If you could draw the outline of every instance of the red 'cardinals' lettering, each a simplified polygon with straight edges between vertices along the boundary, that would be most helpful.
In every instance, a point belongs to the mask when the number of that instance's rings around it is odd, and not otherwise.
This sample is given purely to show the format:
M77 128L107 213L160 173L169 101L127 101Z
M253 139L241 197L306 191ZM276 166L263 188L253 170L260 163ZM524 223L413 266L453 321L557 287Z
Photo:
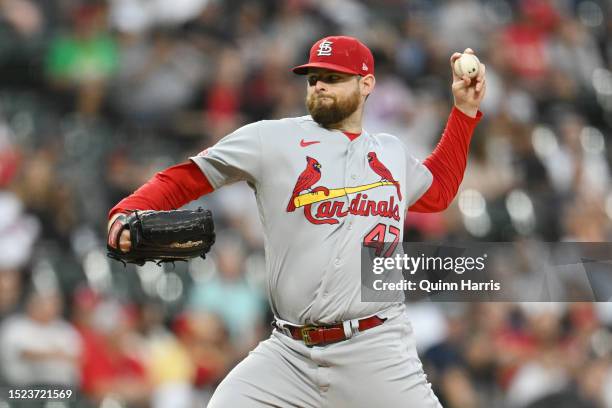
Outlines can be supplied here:
M367 154L368 162L370 167L375 173L381 177L381 181L387 181L392 183L396 186L398 198L401 202L402 198L399 182L396 181L393 176L389 170L377 157L376 152L370 152Z
M336 219L345 217L349 214L366 217L371 216L378 216L387 218L391 218L397 221L400 221L399 206L395 201L395 197L391 197L387 200L376 201L372 200L367 200L367 194L358 193L350 202L347 209L345 209L345 202L336 200L325 201L318 206L314 215L312 213L312 204L304 205L304 212L306 219L313 224L336 224L340 221Z
M294 201L295 197L297 197L299 193L305 190L310 190L312 186L320 180L321 176L321 166L317 160L313 158L306 156L307 164L305 170L300 174L293 190L292 195L289 201L287 208L287 212L291 212L295 211L295 206Z

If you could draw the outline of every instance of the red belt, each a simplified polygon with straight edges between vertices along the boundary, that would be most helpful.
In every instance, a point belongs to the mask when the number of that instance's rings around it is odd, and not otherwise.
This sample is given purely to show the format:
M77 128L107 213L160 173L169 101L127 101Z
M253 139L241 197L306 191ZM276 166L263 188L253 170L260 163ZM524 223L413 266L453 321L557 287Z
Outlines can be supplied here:
M342 323L332 325L322 326L309 325L305 326L300 326L284 325L284 328L288 330L293 339L300 340L304 342L306 346L325 345L345 340L348 338L345 334L344 327ZM370 316L372 317L362 319L358 321L358 330L361 332L378 326L384 323L385 319L380 318L377 316ZM279 327L279 325L275 322L274 326Z

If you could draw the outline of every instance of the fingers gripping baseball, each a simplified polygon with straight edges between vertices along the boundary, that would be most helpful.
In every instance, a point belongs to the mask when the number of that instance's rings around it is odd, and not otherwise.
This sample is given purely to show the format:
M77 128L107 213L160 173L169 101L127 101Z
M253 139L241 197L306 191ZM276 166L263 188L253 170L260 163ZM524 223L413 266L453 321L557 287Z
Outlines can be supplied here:
M485 93L486 87L486 66L479 61L471 48L466 48L463 54L457 52L452 55L450 59L451 70L453 78L452 89L455 106L460 110L470 116L475 117Z

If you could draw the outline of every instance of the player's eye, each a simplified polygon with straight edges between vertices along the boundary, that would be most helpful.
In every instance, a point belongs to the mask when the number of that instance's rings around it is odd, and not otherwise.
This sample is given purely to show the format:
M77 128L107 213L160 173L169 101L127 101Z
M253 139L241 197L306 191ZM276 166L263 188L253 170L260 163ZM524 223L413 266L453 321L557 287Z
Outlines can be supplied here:
M309 86L315 86L319 79L317 76L309 76L307 79Z
M348 80L351 76L342 76L333 74L331 75L327 75L321 76L313 75L308 77L307 80L309 86L315 86L318 81L321 81L328 84L333 84L343 82Z

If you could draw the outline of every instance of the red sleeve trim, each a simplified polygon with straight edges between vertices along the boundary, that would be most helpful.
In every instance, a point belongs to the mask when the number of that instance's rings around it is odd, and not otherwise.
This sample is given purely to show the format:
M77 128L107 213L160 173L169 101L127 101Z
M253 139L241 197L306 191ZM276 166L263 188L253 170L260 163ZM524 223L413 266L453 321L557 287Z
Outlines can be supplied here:
M430 156L427 157L423 164L429 169L433 176L432 184L426 192L409 209L410 211L428 213L441 211L447 208L455 197L462 181L466 166L469 146L474 129L482 117L482 112L478 111L477 116L473 118L453 107L440 141Z
M132 194L122 200L110 210L108 217L112 218L116 213L126 213L135 210L170 210L178 208L200 197L215 190L195 162L188 161L169 168L158 173Z

